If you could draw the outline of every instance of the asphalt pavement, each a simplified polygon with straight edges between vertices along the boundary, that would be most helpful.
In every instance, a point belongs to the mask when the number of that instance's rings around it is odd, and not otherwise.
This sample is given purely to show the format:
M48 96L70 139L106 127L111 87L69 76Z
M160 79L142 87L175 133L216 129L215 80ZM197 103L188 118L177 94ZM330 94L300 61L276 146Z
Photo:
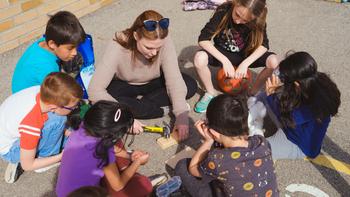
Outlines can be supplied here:
M322 153L328 157L317 164L304 160L285 160L277 161L275 165L281 196L350 196L350 134L348 130L350 126L350 90L350 57L350 3L337 3L320 0L268 0L268 16L267 23L270 48L282 58L287 51L291 50L308 52L316 59L320 71L328 73L337 84L342 94L341 98L342 102L338 116L333 118L324 141ZM193 67L193 56L197 48L197 40L200 30L209 19L213 12L212 10L193 11L189 12L182 11L181 0L120 0L108 6L85 16L80 19L85 30L93 36L96 61L99 62L103 53L106 41L112 38L115 32L127 28L142 11L149 9L153 9L170 18L170 28L171 36L175 43L178 56L180 69L198 79ZM25 172L15 184L6 184L2 177L6 167L6 162L0 160L0 196L54 196L53 192L57 176L57 168L40 174L33 172ZM186 145L196 148L199 143L199 138L193 127L193 123L202 116L192 111L190 112L192 126L190 138L181 144L162 151L155 141L160 135L147 133L137 136L132 148L145 149L151 153L151 159L147 165L141 168L141 172L146 175L152 175L157 173L166 172L165 161ZM10 89L11 79L15 65L21 55L30 43L28 43L0 55L0 102L10 95ZM170 121L171 117L167 116L162 119L149 120L144 122L151 125L156 124L161 125L163 120ZM203 92L199 90L197 94L188 101L192 108Z

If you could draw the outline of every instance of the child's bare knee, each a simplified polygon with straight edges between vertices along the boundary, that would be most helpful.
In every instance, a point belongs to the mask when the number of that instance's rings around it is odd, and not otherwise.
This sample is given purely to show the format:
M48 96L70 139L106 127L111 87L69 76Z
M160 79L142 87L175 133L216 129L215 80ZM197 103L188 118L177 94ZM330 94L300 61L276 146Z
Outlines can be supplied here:
M194 60L194 66L197 68L202 68L208 65L208 54L206 52L202 51L198 51L195 55Z
M276 69L278 67L279 61L277 55L272 54L272 55L269 56L266 61L266 67L270 69Z

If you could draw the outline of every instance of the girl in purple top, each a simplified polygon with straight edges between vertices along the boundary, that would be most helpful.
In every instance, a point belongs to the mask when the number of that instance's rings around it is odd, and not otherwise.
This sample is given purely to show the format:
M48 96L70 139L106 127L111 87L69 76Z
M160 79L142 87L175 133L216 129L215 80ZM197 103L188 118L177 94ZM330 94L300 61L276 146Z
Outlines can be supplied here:
M110 101L99 101L90 108L85 115L84 120L79 129L72 133L65 147L59 172L56 190L58 197L63 197L78 188L85 186L97 186L104 176L109 187L109 192L119 196L146 196L153 190L150 182L147 177L141 176L136 173L139 167L147 162L149 157L148 153L141 151L135 151L130 155L122 148L117 147L116 144L129 132L132 127L134 120L132 113L123 105ZM131 159L131 164L119 171L116 161L116 157ZM137 192L131 189L137 187Z

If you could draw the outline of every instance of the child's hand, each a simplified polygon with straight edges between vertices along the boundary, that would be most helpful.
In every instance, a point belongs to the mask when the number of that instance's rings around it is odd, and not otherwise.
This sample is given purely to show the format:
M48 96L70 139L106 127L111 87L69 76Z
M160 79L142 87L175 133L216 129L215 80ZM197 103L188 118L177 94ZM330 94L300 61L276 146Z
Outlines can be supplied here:
M73 133L68 129L66 129L64 133L64 135L67 137L71 135L69 134Z
M209 130L209 129L206 125L206 123L202 120L198 120L195 124L195 126L198 131L205 140L206 141L214 141L214 139L212 135Z
M149 155L150 157L149 153L146 153L138 157L135 161L139 162L141 166L142 165L143 165L147 163L149 159Z
M233 76L237 79L245 78L247 74L247 72L249 65L247 64L243 61L238 67L235 72L235 76Z
M272 74L272 77L269 77L266 82L265 84L265 88L267 96L271 95L271 94L275 93L276 89L284 84L282 83L281 83L280 79L274 74Z
M189 134L189 127L188 125L180 124L179 125L175 125L174 130L173 132L177 132L178 134L179 139L177 140L182 141L188 138Z
M143 123L136 119L135 118L133 125L133 129L131 130L130 131L131 134L137 134L137 135L143 132L143 126L145 126Z
M131 155L131 161L135 161L136 160L143 155L147 153L146 152L139 150L134 150Z
M232 64L229 60L229 59L226 58L225 61L221 62L222 63L224 72L226 77L233 78L234 78L235 74L235 70L233 65Z

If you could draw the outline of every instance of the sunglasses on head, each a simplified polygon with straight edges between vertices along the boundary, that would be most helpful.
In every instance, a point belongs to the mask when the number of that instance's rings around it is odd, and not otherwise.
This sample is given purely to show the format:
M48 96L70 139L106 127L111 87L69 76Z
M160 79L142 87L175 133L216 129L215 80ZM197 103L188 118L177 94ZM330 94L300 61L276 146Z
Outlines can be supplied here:
M162 29L167 29L169 26L169 18L163 18L158 21L154 20L147 20L143 21L144 27L147 31L152 31L156 30L157 26L158 23L159 25Z

